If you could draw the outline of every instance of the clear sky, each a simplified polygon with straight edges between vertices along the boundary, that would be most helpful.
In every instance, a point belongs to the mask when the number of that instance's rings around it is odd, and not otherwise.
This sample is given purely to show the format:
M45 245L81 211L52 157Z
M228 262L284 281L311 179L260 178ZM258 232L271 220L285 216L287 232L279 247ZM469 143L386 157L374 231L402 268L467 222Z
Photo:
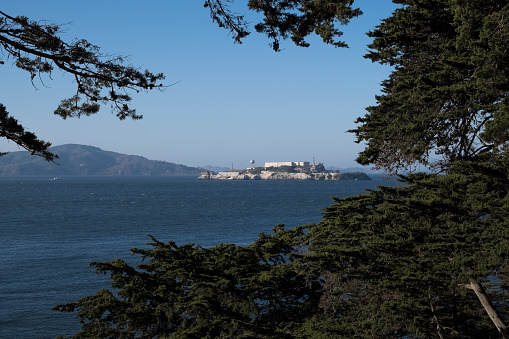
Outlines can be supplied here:
M30 131L35 132L38 137L55 145L72 143L96 146L104 150L143 156L153 160L162 160L192 166L216 166L244 168L254 159L259 166L268 161L312 161L313 157L327 166L346 167L357 166L355 159L362 146L354 143L355 137L346 131L355 127L354 119L365 114L365 107L375 104L374 96L380 92L380 82L388 76L390 69L363 58L370 40L365 33L391 14L395 7L389 0L356 0L355 5L365 13L345 27L343 39L350 45L350 49L334 48L313 37L309 48L298 48L290 40L282 43L283 52L275 53L269 46L269 40L253 31L241 45L235 44L227 31L212 23L208 11L200 0L135 1L93 0L79 2L66 0L23 0L2 2L1 10L12 16L23 15L33 20L46 20L56 23L67 23L63 40L84 39L100 47L103 53L129 55L134 66L166 74L166 84L177 83L163 92L133 94L133 106L144 118L138 121L119 121L105 105L96 116L64 120L52 114L60 101L73 95L77 88L71 76L55 71L51 79L43 78L44 84L36 82L37 89L31 85L29 74L19 70L8 59L0 68L0 103ZM14 143L0 139L0 151L20 151ZM247 12L246 0L237 0L239 10ZM255 24L259 18L255 13L248 13L248 20Z

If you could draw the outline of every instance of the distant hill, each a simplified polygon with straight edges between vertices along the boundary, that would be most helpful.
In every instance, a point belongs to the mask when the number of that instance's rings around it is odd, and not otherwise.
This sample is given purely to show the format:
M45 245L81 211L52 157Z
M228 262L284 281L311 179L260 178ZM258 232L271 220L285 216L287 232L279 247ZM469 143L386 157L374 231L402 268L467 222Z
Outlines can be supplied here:
M56 163L47 162L40 157L32 155L26 151L13 152L1 157L0 158L0 175L5 176L28 175L49 175L53 176L68 175L195 175L200 176L200 169L162 161L149 160L141 156L127 155L109 151L104 151L97 147L73 144L51 147L50 151L58 155L60 159L56 159Z
M382 173L382 171L376 170L368 166L360 167L354 167L342 168L331 166L327 166L326 169L330 171L333 171L338 170L341 172L356 172L375 173Z
M226 167L215 166L207 165L208 166L204 166L203 169L215 172L221 172L230 170L230 168Z

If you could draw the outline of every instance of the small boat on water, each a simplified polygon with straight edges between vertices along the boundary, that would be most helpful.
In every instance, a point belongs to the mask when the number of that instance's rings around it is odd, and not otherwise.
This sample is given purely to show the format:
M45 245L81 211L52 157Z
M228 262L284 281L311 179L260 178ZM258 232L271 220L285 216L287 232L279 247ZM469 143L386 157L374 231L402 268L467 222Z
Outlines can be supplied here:
M55 177L50 180L61 180L61 178L59 177Z

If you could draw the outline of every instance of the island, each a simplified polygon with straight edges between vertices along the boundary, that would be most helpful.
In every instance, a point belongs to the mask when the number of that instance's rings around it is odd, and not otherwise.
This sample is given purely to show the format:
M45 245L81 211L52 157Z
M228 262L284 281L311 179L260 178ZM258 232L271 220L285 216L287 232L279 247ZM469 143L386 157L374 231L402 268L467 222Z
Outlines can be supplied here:
M266 162L263 167L254 167L254 161L251 161L251 166L243 170L231 170L217 173L212 171L206 170L201 171L201 175L197 179L204 180L372 180L365 172L351 172L329 171L325 169L323 163L313 164L312 165L308 162Z

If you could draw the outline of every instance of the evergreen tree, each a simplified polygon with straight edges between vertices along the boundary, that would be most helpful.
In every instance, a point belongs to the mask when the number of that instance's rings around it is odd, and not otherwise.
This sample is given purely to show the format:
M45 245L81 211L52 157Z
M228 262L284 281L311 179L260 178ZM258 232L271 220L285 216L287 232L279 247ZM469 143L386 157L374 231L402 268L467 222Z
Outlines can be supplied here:
M91 263L101 273L110 273L116 293L103 289L93 296L84 298L77 302L58 306L54 309L69 312L78 310L78 317L82 325L82 330L72 338L157 338L161 337L188 338L220 337L231 338L291 338L293 329L314 313L320 295L319 282L315 278L302 275L297 244L303 236L302 226L286 232L280 224L272 237L263 235L251 245L244 247L223 244L208 249L189 244L180 247L171 242L166 244L153 239L151 250L133 249L133 253L141 255L143 261L135 268L118 259L112 262L101 263L97 262Z
M360 164L374 164L381 168L393 171L417 164L431 165L441 169L446 168L449 161L457 159L468 159L483 152L500 150L507 141L507 116L508 98L507 65L509 58L506 47L509 36L508 2L504 0L475 1L429 0L393 1L403 6L368 35L373 38L371 52L365 56L373 61L393 66L394 70L388 79L382 83L383 94L377 97L377 105L366 108L369 114L358 119L359 127L353 131L357 136L358 142L367 141L367 146L357 159Z
M356 216L346 217L346 224L336 218L335 227L361 226L353 235L361 242L346 250L355 252L354 262L371 252L365 259L354 265L340 256L336 261L347 263L348 267L337 274L348 277L347 271L359 272L359 280L366 289L348 300L356 312L377 299L373 291L379 291L378 304L388 308L386 313L372 312L380 326L370 324L364 328L390 336L459 337L496 337L496 329L506 338L506 291L504 287L507 275L506 257L507 225L504 216L507 210L507 95L507 36L509 1L417 0L395 0L401 7L368 35L374 38L367 59L393 66L395 71L382 83L383 94L377 97L377 105L367 108L368 114L356 121L361 125L354 130L359 142L366 141L367 146L357 159L360 164L372 164L392 172L422 164L448 174L443 176L409 176L403 180L411 186L396 190L384 188L371 196L381 198L363 202ZM329 210L343 217L346 201ZM500 286L486 293L482 285L488 283ZM389 321L396 325L391 331L383 327ZM370 252L368 244L375 243L375 251ZM343 285L355 289L346 278ZM476 293L466 292L465 286L469 287ZM488 314L494 324L486 323ZM496 301L494 308L490 301L490 297ZM480 298L476 305L474 295Z
M43 157L49 161L59 157L48 150L48 149L51 144L37 138L36 135L25 130L23 126L19 124L17 120L10 116L4 105L0 104L0 137L2 137L15 142L15 143L28 150L32 153ZM0 153L0 156L7 154L5 153Z
M280 41L289 38L298 46L307 47L311 45L304 39L313 33L321 37L324 43L330 44L336 47L347 47L346 43L337 39L341 37L343 33L337 29L336 24L346 25L351 19L363 14L360 9L351 7L355 0L248 0L249 9L263 14L263 21L255 25L254 30L265 35L272 41L271 45L274 51L280 51ZM235 0L205 0L204 6L209 8L212 20L222 27L228 29L237 43L241 43L243 38L250 34L248 24L244 19L244 15L230 12L229 4Z
M339 200L327 209L322 222L310 228L306 236L310 251L306 259L313 262L318 275L328 277L328 291L324 291L324 311L334 315L323 320L327 323L334 321L344 338L402 338L406 337L479 338L497 337L497 328L490 322L489 311L506 320L508 316L506 286L509 261L509 231L507 219L509 183L507 161L494 164L478 160L474 162L459 162L452 164L449 175L435 175L413 174L401 179L405 186L394 188L383 187L371 193ZM496 307L492 309L486 308L477 298L488 296ZM479 288L481 282L489 287L489 293L471 290L472 286Z

